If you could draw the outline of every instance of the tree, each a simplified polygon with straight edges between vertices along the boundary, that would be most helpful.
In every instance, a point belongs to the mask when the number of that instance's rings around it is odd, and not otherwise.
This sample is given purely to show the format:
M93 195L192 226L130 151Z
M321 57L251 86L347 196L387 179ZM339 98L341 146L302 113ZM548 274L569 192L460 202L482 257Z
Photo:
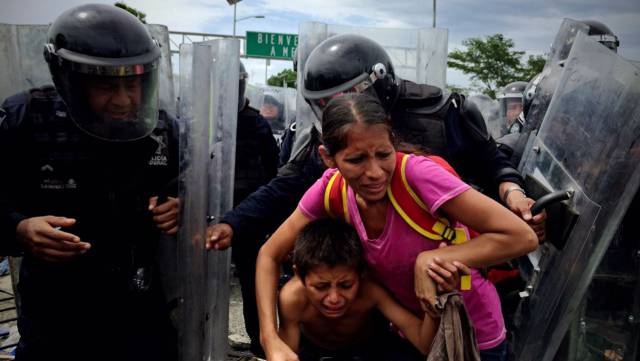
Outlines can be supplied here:
M523 79L531 79L543 70L544 66L546 62L546 58L543 56L536 55L534 56L529 56L527 60L526 65L523 69Z
M268 85L281 87L286 81L287 87L296 88L297 72L291 69L285 69L279 73L270 77L267 81Z
M525 52L513 50L514 44L513 40L506 38L501 34L496 34L483 38L470 38L462 41L467 50L455 50L449 53L448 66L460 70L465 74L471 74L472 83L476 85L482 93L494 98L497 90L508 83L521 80L527 81L540 71L544 65L544 58L540 56L530 56L524 65L521 60Z
M116 2L114 5L127 11L138 18L141 22L146 24L146 15L145 13L127 5L123 2Z

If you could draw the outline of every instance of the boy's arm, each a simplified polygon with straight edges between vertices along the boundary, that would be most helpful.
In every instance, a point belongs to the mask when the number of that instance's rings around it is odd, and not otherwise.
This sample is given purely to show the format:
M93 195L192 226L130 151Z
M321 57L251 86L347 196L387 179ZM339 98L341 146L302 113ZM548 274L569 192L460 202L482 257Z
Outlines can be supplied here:
M279 295L278 309L279 313L279 323L278 336L296 353L298 353L300 336L300 327L301 317L307 304L307 300L303 290L301 282L297 276L296 276L283 287Z
M378 308L388 320L398 327L407 338L422 354L426 355L429 353L431 344L439 326L439 319L433 319L426 312L422 321L421 320L393 299L389 293L382 287L371 280L366 280L367 285L366 290L369 297L375 301Z

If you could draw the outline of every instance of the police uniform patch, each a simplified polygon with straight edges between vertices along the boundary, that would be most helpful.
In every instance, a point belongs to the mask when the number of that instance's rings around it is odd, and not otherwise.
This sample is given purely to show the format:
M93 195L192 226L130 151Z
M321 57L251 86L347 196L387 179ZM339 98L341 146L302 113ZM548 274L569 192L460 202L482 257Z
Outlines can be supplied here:
M155 152L151 158L148 163L151 166L168 166L168 137L166 134L158 135L151 134L150 137L155 140L158 144Z

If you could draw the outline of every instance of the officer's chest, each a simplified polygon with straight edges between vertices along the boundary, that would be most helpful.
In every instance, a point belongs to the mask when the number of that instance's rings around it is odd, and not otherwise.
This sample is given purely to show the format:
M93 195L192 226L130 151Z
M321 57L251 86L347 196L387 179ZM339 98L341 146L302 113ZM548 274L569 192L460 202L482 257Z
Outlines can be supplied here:
M105 212L114 213L122 209L141 211L146 205L148 197L158 191L169 163L166 141L152 139L134 144L120 144L98 141L83 133L68 117L66 112L57 109L45 117L34 115L20 133L20 152L22 160L18 165L19 187L32 202L27 202L29 211L36 212L46 208L48 212L55 212L62 215L77 216L89 211L94 212L98 209Z

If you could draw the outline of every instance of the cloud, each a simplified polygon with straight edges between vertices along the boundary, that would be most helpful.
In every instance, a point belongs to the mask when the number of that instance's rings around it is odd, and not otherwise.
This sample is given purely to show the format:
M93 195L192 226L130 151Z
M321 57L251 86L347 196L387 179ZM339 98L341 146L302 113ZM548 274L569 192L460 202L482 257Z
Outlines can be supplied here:
M597 19L607 24L620 38L621 45L620 54L628 58L640 60L640 30L637 24L640 13L640 2L636 0L481 0L448 0L437 2L437 26L449 29L449 49L459 48L464 39L501 33L514 40L516 49L525 50L530 54L542 54L547 52L564 17L576 19ZM238 17L261 14L266 15L265 19L247 19L237 23L237 35L249 30L290 33L296 33L300 22L311 21L367 27L404 28L430 27L432 23L432 0L396 0L390 1L366 0L244 0L237 5ZM233 7L223 0L124 0L127 4L146 13L149 22L165 24L172 30L231 34L233 27ZM86 0L3 0L3 10L0 14L0 22L17 23L48 23L64 10L86 2ZM264 60L251 60L256 66L254 78L264 78ZM289 62L274 62L270 69L279 70ZM96 2L112 4L117 0L90 0Z

